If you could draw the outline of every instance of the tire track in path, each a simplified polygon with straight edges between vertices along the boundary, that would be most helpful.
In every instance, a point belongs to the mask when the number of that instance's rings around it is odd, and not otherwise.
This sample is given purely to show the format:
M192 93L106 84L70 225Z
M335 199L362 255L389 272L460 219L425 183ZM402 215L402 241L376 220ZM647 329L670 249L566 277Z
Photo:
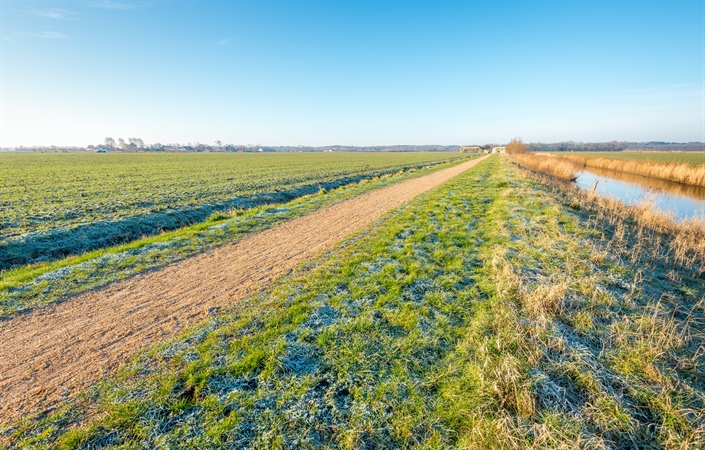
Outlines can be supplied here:
M326 208L158 270L139 275L11 319L0 323L0 420L4 422L51 406L111 372L141 349L180 334L186 326L204 319L210 308L230 306L307 259L328 249L343 239L360 230L392 209L460 174L486 159L489 155L424 176L371 192Z

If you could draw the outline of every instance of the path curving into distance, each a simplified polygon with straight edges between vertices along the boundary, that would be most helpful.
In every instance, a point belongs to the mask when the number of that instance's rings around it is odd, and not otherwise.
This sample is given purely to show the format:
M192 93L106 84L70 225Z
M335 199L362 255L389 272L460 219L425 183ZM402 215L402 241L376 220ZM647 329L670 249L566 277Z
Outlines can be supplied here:
M486 159L489 155L424 176L371 192L326 208L158 270L139 275L11 319L0 324L0 422L15 420L23 414L35 412L51 406L114 370L140 350L162 340L177 336L189 325L204 319L211 307L228 307L295 267L303 261L332 247L338 242L360 230L389 211L456 176Z

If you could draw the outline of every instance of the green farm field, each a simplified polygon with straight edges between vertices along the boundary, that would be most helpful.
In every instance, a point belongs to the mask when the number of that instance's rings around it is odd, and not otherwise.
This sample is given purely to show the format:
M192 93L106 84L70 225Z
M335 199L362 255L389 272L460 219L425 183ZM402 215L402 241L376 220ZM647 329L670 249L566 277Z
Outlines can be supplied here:
M133 448L161 446L171 448L700 448L705 445L705 327L703 250L693 236L696 228L654 228L644 211L597 199L520 170L505 157L495 156L385 216L384 220L301 267L249 299L186 330L180 338L156 345L128 362L118 372L54 409L0 427L0 435L15 448Z
M26 312L119 280L170 264L205 251L236 241L250 234L265 230L279 224L363 194L407 180L423 176L456 163L452 162L418 169L410 169L397 173L344 185L328 191L322 190L284 203L266 204L245 209L224 211L213 213L204 221L152 236L140 237L127 243L98 248L81 254L44 262L37 262L5 270L0 279L0 321L20 312Z
M191 154L16 154L0 153L0 270L40 261L47 261L127 242L141 237L203 221L215 212L283 202L305 195L374 177L455 159L460 155L452 153L227 154L217 153Z
M664 152L633 152L628 152L554 152L554 154L559 156L564 155L578 155L590 158L595 158L599 157L603 158L622 159L628 160L664 162L673 163L684 163L694 165L705 165L705 152L678 152L674 151Z

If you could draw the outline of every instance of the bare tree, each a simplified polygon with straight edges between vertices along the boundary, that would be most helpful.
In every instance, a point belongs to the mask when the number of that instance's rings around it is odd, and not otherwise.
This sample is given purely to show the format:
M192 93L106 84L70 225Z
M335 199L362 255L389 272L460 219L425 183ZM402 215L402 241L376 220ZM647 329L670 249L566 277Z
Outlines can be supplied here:
M522 141L522 139L517 137L511 140L506 146L506 154L515 154L528 153L529 149Z
M106 137L104 140L105 145L110 148L113 148L115 145L115 139L111 137Z
M144 142L143 140L139 138L131 137L132 138L128 138L129 147L133 149L138 148L144 148Z

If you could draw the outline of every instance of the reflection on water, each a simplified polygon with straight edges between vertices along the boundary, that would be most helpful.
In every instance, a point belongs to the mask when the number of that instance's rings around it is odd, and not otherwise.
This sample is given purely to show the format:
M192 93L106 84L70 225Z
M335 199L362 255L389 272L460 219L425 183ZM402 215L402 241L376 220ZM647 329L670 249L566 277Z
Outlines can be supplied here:
M673 214L677 219L687 219L693 217L705 219L705 187L688 185L636 175L590 167L585 169L578 177L575 184L580 188L586 190L592 190L597 181L597 187L595 192L603 196L615 197L630 205L650 200L657 209Z

